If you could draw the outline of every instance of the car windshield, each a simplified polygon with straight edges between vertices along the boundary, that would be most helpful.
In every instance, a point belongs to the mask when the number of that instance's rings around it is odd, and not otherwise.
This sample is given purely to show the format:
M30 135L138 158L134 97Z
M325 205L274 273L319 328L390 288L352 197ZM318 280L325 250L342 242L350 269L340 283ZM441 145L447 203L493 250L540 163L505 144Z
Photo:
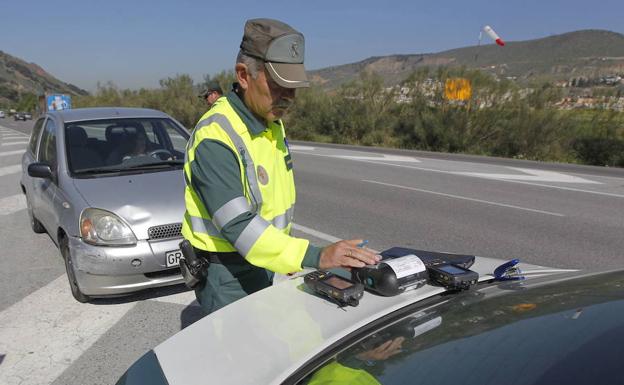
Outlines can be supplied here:
M442 302L414 312L381 329L366 331L364 339L357 336L326 360L299 383L312 385L319 384L463 384L609 384L624 383L624 373L621 369L621 361L624 356L624 272L618 272L587 277L529 289L521 284L507 284L502 287L492 287L448 297Z
M66 145L69 171L77 175L93 175L127 171L140 169L144 166L149 169L176 167L183 163L185 148L188 138L187 133L169 118L131 118L73 122L65 124Z

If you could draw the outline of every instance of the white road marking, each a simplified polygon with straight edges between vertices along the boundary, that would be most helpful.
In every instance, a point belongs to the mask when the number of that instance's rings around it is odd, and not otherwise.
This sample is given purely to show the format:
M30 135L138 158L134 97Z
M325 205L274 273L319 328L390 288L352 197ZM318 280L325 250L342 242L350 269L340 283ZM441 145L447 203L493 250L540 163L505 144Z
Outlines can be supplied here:
M26 200L23 194L16 194L8 197L0 198L0 215L9 215L26 208Z
M289 145L289 149L292 151L311 151L315 150L315 147L299 145Z
M388 162L392 161L397 162L405 162L420 163L421 161L413 157L402 156L396 155L380 154L376 154L376 156L361 156L343 155L321 154L306 153L304 154L310 155L324 157L344 159L365 162L384 164L380 162ZM315 149L311 147L310 149Z
M536 182L576 183L587 184L602 184L602 183L582 178L551 171L548 171L522 168L508 167L509 169L516 170L525 174L508 174L486 173L464 172L456 172L456 174L461 175L471 176L489 179L497 179L514 180Z
M3 134L1 135L3 139L13 139L17 138L22 139L26 136L24 134L20 135L12 133L8 133L10 134Z
M15 155L20 154L22 154L26 151L24 150L18 150L14 151L0 152L0 157L5 156Z
M193 290L184 292L170 295L157 297L155 298L151 298L150 301L155 301L169 303L177 304L187 306L201 306L196 300L195 293Z
M333 243L340 241L341 239L325 233L309 228L299 224L293 223L293 228L299 231L306 233L315 237L321 239L328 241L328 242Z
M620 198L624 198L624 195L620 194L611 193L589 190L568 187L558 186L536 183L515 180L503 179L490 179L501 182L515 183L561 190L579 192L597 195L615 197ZM408 165L387 163L375 161L359 160L362 162L394 167L402 168L446 174L470 177L475 177L468 175L463 175L457 172L441 170L423 167ZM303 153L303 154L307 155L323 157L331 157L323 154Z
M624 198L624 195L620 194L602 192L568 187L559 186L555 186L543 184L526 182L506 180L501 180L499 181L516 183L541 187L551 188L556 189L570 191L586 193L605 196L621 198Z
M13 129L1 126L0 125L0 130L1 132L10 133L14 133L23 135L30 136L30 134L27 134L23 133L20 131Z
M357 156L337 155L333 157L346 159L367 161L365 160L382 161L408 162L419 163L422 161L412 157L393 155L381 154L377 154L382 156L381 158L378 156Z
M564 217L565 215L557 213L529 208L483 200L460 196L421 189L405 186L393 184L370 180L361 180L364 182L382 185L415 191L433 194L447 197L457 199L471 201L486 204L503 207L526 211L561 217Z
M1 146L5 146L20 145L28 144L28 142L26 141L18 141L20 142L16 142L4 143L0 144Z
M0 168L0 176L2 176L17 173L21 172L21 165L19 164L15 164L17 165L14 165L3 167Z
M103 335L109 329L117 323L136 303L129 303L102 305L82 304L74 300L69 289L67 278L63 275L0 313L0 352L6 355L2 363L0 373L0 384L12 385L23 384L39 385L50 384Z
M56 379L128 312L135 306L137 302L105 305L81 304L74 300L70 291L66 276L62 275L56 279L0 313L0 354L5 355L0 372L0 384L7 385L40 385L52 383ZM189 291L151 300L186 305L199 306L195 300L194 292ZM304 226L293 224L296 229L330 242L335 242L341 239Z

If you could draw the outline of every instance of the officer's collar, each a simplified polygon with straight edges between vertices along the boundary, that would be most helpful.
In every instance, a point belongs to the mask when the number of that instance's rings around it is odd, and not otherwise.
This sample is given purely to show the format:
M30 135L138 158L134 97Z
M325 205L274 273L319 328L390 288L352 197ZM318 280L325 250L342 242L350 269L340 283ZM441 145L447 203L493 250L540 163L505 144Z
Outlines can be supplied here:
M239 90L238 84L234 83L232 91L227 94L227 99L249 130L253 135L257 135L261 133L268 128L259 120L255 116L247 107L244 103L239 95L236 91Z

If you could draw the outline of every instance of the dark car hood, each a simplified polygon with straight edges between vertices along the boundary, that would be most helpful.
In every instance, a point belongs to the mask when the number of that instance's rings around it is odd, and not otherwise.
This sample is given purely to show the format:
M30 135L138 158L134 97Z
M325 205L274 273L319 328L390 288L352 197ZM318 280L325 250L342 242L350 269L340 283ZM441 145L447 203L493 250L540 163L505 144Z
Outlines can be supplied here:
M169 171L152 172L128 175L82 179L74 179L75 186L90 207L102 209L113 212L122 218L130 225L137 238L146 239L148 227L181 222L185 211L184 192L184 178L181 168Z

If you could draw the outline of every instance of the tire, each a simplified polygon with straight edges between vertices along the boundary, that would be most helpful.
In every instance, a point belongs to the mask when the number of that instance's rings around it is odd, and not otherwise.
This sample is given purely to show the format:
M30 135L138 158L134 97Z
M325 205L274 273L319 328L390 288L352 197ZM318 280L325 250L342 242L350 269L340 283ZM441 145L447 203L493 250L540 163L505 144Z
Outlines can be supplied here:
M67 238L66 237L62 237L59 243L60 250L64 261L67 275L71 291L73 296L78 302L83 303L88 303L92 298L84 294L83 294L79 287L76 279L75 274L73 263L71 256Z
M46 231L44 227L41 223L34 215L33 210L27 195L26 194L27 212L28 210L29 221L33 232L38 233L38 234L45 233Z

